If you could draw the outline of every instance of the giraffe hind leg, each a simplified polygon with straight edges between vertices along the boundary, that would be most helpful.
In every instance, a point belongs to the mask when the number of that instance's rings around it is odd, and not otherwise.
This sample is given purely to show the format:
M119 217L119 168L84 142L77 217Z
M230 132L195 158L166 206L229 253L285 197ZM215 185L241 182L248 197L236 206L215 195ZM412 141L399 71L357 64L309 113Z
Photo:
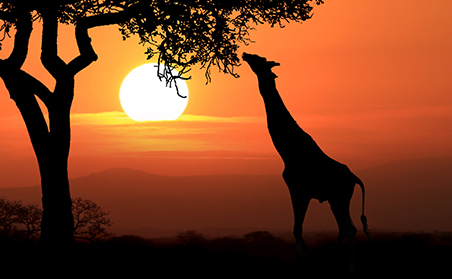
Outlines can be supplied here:
M355 238L357 230L352 221L350 214L349 206L349 202L336 204L330 202L332 211L338 225L339 230L339 234L334 250L332 257L332 262L330 268L332 269L337 258L338 258L339 246L341 245L345 238L347 238L348 254L348 263L349 261L348 276L350 277L354 274L355 270Z

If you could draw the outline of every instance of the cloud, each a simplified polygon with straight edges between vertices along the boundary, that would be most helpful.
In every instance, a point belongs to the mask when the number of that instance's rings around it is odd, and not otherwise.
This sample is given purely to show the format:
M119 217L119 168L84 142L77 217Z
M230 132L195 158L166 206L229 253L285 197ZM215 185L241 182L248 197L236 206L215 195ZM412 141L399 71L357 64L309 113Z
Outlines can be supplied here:
M317 114L295 115L295 119L299 120L299 124L305 128L323 128L328 129L334 127L347 128L366 127L366 129L373 129L377 128L382 129L381 125L386 126L393 126L397 124L407 124L413 121L418 121L416 127L413 124L413 128L418 128L421 123L424 124L428 122L443 121L452 124L452 122L447 120L452 119L452 106L426 106L422 107L416 106L377 107L369 106L370 107L351 109L344 113L337 113L329 114L328 112L324 114Z
M114 112L89 113L75 113L71 114L71 119L72 125L103 125L107 126L116 125L132 125L138 123L130 118L123 112L112 111Z
M262 122L263 120L257 117L244 116L232 117L224 117L210 116L198 115L184 114L174 121L149 121L137 122L128 117L124 112L113 111L111 112L89 113L74 113L71 115L72 125L87 125L118 126L129 125L136 126L154 124L159 124L171 122L191 122L214 123L249 123Z
M258 117L245 116L239 117L219 117L211 116L191 115L187 115L183 114L175 121L188 122L204 122L225 123L253 123L262 122L262 118Z
M188 151L225 150L241 151L251 149L260 151L259 146L255 141L262 141L260 134L256 129L262 128L264 134L267 135L265 120L257 117L223 117L185 114L173 121L153 121L137 122L129 118L124 112L113 111L98 113L72 113L73 143L80 151L82 147L87 152L136 152L159 151ZM260 121L262 125L253 125Z

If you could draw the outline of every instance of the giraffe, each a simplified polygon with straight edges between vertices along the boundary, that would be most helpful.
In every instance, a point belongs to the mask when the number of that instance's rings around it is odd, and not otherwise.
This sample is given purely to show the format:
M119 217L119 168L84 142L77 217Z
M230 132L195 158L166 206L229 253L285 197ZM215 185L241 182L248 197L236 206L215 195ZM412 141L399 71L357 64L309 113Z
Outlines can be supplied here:
M361 220L365 234L370 238L364 209L365 191L363 182L345 165L327 156L309 134L300 128L284 104L277 90L275 80L277 76L270 70L280 64L254 54L243 53L242 59L248 63L258 80L258 87L264 102L267 119L267 125L269 133L275 148L284 162L283 178L289 190L293 208L294 220L293 234L296 241L296 255L294 275L300 275L301 249L305 250L309 257L311 254L302 236L302 228L308 206L312 199L317 199L321 203L328 201L339 228L339 234L336 247L347 238L349 254L349 277L355 272L354 253L354 240L357 230L352 221L349 208L355 185L359 185L362 191L362 211Z

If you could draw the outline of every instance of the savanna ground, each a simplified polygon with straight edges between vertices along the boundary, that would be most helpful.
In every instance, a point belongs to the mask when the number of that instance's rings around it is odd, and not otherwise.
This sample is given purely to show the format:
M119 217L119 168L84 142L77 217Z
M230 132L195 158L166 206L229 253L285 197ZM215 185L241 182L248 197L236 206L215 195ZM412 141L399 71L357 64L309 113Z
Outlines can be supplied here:
M135 236L126 236L114 237L107 241L95 243L78 243L70 255L58 255L51 261L42 257L36 242L20 242L1 238L0 256L1 278L38 278L44 261L56 272L57 278L275 278L288 278L292 265L294 254L293 241L285 236L278 237L266 232L254 232L241 237L208 238L193 232L186 232L172 238L158 239L147 239ZM356 278L451 278L452 248L452 232L424 233L381 233L373 232L374 242L358 234L356 247L358 272ZM335 233L307 233L305 238L319 262L324 266L328 262L335 242ZM346 271L347 250L344 244L340 251L333 278L343 278ZM319 278L311 261L305 257L303 262L305 273L304 278ZM69 266L58 262L63 259L69 259Z

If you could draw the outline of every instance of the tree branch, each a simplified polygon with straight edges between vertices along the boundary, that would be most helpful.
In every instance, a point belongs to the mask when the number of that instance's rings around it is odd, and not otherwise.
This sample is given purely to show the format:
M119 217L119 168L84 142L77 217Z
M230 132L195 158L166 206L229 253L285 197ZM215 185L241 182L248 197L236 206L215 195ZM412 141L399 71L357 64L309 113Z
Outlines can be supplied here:
M91 43L91 39L88 34L88 30L85 26L81 24L77 24L75 30L75 35L80 54L80 55L68 63L68 71L74 76L79 72L98 59L98 57L93 48Z
M32 30L32 20L29 12L23 11L17 19L15 24L17 30L14 39L14 44L13 49L9 57L4 60L0 60L1 73L0 75L3 79L12 99L13 99L17 102L21 97L23 95L33 90L38 97L46 104L51 94L49 90L40 82L30 75L20 69L22 66L28 54L29 41Z
M22 116L27 128L31 142L39 162L45 157L46 145L48 138L48 127L38 103L34 95L35 94L46 103L51 94L47 88L40 82L30 75L20 69L22 66L27 56L30 35L32 31L32 20L29 12L24 11L19 14L15 24L17 31L15 35L13 51L6 60L0 60L0 74L11 97L15 102Z
M102 14L81 18L77 23L77 25L82 25L86 28L89 29L95 27L124 23L128 20L133 17L132 12L132 8L128 8L130 9L126 13L126 11L115 12L117 13Z
M13 68L20 69L25 61L28 51L29 41L32 30L32 23L31 16L29 12L25 12L17 19L16 24L16 34L14 40L14 45L13 50L9 57L6 60L9 69Z
M57 49L57 41L58 23L56 13L53 11L51 11L46 13L43 19L42 44L41 61L43 65L50 74L57 80L60 75L66 70L66 63L58 56Z
M70 72L74 74L74 75L80 71L85 68L93 62L97 60L98 57L93 48L91 43L91 39L88 34L88 29L96 27L124 23L132 17L132 12L133 8L129 8L128 12L123 11L107 14L101 14L87 17L79 19L76 24L75 32L77 44L80 52L80 55L74 59L68 64Z
M34 150L40 167L48 155L48 146L49 134L48 127L41 110L33 94L33 90L40 89L35 87L33 83L29 84L18 93L17 91L15 95L13 90L9 90L11 95L17 106L21 114L25 124ZM21 74L16 77L20 78L19 82L26 83L30 82L33 77L20 70ZM40 84L40 86L44 87L37 79L36 82ZM46 87L46 94L49 93Z
M11 0L7 1L0 1L0 3L11 4L17 7L18 6L28 6L35 5L37 6L45 4L49 4L49 2L53 2L54 3L50 3L51 4L63 6L64 5L75 4L82 1L83 0L46 0L38 1L30 0L26 1L22 0Z

